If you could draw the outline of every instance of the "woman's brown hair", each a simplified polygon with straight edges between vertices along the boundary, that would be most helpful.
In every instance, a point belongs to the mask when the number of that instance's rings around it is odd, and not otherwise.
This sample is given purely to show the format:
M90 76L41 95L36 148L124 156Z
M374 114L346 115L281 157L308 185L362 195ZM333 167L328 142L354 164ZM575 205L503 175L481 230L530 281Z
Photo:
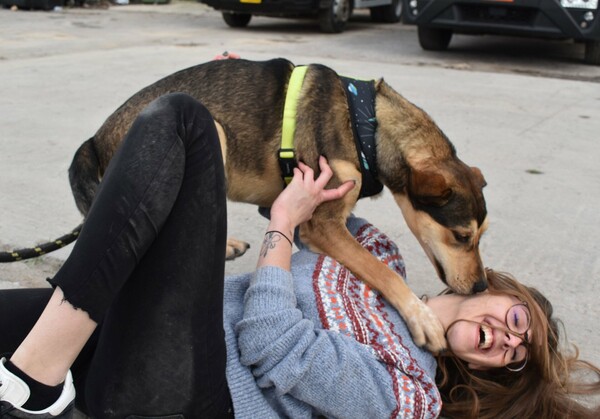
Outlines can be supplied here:
M508 274L496 272L488 268L489 293L494 294L511 295L527 303L531 313L531 344L529 348L529 360L521 372L512 372L504 368L498 368L482 371L469 369L466 363L454 356L438 356L438 385L443 399L442 416L450 418L495 418L586 419L600 419L600 406L590 407L575 400L572 395L600 395L600 368L578 358L578 349L574 346L569 349L559 347L559 321L553 317L553 309L551 303L536 289L521 284Z

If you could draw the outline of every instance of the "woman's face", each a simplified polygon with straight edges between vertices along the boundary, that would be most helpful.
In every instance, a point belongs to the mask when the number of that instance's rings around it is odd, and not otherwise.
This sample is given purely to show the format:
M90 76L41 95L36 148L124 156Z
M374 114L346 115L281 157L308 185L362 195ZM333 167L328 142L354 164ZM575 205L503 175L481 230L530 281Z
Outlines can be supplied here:
M459 304L456 317L458 321L451 325L447 332L447 339L450 348L455 355L468 363L470 369L485 369L499 367L523 365L527 358L527 347L523 340L523 336L518 337L507 331L524 332L528 329L530 318L529 310L516 297L505 295L492 295L488 291L466 298ZM531 330L525 333L530 344Z

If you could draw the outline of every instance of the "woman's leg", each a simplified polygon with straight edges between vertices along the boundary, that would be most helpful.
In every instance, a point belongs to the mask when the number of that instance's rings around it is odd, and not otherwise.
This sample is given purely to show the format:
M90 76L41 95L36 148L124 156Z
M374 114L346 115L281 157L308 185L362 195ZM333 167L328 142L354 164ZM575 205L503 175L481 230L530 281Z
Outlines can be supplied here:
M197 121L179 119L176 123L189 129L182 138L187 147L185 169L178 196L167 220L151 247L142 259L108 311L86 386L88 407L94 417L161 416L182 414L187 418L225 417L231 401L225 378L225 347L222 315L226 230L225 183L220 147L213 120L195 108ZM167 107L152 116L151 125L164 126L163 116L169 120L179 117L180 111Z
M53 306L53 310L71 308L71 318L86 314L93 322L105 321L90 373L88 399L92 412L99 417L132 414L164 414L182 413L194 418L205 413L221 415L229 400L224 374L225 352L222 327L222 293L226 219L225 210L225 183L217 134L212 119L206 109L185 95L173 94L154 101L138 118L109 166L75 248L52 282L64 292L66 303ZM31 333L26 341L32 350L17 358L20 366L27 365L32 353L43 358L45 365L64 362L64 356L54 350L64 339L64 323L61 319L58 327L50 325L43 333ZM85 325L77 335L78 339L91 333ZM39 322L52 315L44 313Z

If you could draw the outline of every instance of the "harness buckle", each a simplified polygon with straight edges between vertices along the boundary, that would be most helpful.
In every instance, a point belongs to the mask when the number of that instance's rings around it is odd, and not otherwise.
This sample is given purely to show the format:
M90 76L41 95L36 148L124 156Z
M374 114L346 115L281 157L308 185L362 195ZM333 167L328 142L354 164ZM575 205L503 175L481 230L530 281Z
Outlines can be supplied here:
M286 185L290 183L293 177L293 169L298 166L295 157L294 148L279 148L278 158L279 165L282 177Z

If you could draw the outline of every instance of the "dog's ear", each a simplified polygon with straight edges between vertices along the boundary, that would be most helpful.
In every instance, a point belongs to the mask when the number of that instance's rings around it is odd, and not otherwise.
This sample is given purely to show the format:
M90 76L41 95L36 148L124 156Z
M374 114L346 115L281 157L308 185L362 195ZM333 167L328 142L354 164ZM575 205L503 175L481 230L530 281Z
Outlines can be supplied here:
M471 167L470 170L471 168L472 177L476 186L480 189L481 189L487 185L487 183L484 178L479 168L475 167Z
M411 199L423 205L432 206L442 206L446 204L452 195L452 190L443 174L436 170L431 168L419 169L411 168L409 174L408 191Z

